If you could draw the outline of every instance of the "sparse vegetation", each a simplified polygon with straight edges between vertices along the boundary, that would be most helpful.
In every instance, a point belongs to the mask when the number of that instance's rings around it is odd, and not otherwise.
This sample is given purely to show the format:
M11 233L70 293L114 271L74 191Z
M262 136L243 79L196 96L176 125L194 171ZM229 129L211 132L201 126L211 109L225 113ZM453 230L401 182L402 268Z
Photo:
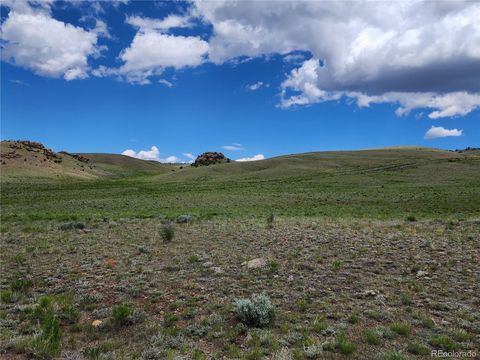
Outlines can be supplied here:
M0 264L6 275L0 285L0 348L5 349L7 357L55 357L95 359L139 358L150 359L210 358L293 359L332 357L367 358L404 359L424 356L430 349L462 349L474 346L477 317L475 298L465 295L464 289L476 289L477 260L464 255L478 253L478 185L474 180L480 176L477 158L433 150L381 150L359 153L305 154L253 163L234 163L170 171L172 166L122 158L117 165L96 162L100 154L84 166L100 166L116 179L105 176L90 180L23 177L18 182L4 175L2 167ZM175 222L173 240L163 245L162 228ZM246 294L269 294L262 306L254 306L254 296L247 299ZM266 262L256 270L242 264L257 257ZM63 163L50 165L64 168L77 159L63 154ZM68 225L63 231L61 225L83 223L83 229ZM178 220L187 213L194 221ZM404 221L413 213L418 222ZM448 163L452 155L463 159ZM276 214L270 228L269 215Z

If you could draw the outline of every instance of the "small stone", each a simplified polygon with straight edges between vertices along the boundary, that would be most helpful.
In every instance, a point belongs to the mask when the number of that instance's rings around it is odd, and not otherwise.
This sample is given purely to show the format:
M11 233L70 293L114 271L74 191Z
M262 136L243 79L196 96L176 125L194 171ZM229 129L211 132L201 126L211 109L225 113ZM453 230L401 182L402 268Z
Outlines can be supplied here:
M213 262L207 261L208 262L204 262L203 265L202 263L203 267L207 267L208 268L213 266L214 265Z
M263 268L267 266L267 262L266 259L262 258L257 258L246 262L242 263L242 265L246 265L248 269L256 269Z
M101 320L95 319L97 320L92 321L91 325L96 328L97 328L101 326L103 322Z
M417 278L424 277L428 275L428 272L420 270L420 271L417 272L416 275Z
M213 267L213 269L214 273L219 274L221 274L225 272L219 267Z

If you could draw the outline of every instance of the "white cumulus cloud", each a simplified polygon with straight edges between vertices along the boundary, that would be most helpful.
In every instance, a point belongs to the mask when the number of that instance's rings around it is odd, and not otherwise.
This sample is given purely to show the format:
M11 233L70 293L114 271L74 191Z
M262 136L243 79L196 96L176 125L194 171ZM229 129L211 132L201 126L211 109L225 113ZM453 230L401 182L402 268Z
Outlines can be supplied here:
M118 68L111 68L99 67L94 73L95 76L117 75L131 83L144 84L151 84L151 76L157 76L161 75L165 68L170 67L177 69L198 66L204 62L210 45L199 37L193 36L177 36L165 33L170 27L183 26L187 26L182 17L172 15L162 20L138 17L127 17L127 23L139 28L130 46L122 51L119 57L123 62L123 65Z
M463 134L463 130L453 129L446 129L440 126L438 127L432 126L426 133L424 137L426 139L433 139L447 137L457 137L462 135Z
M157 161L163 163L178 163L182 161L177 157L172 155L164 158L160 158L160 152L157 146L153 146L148 150L143 150L137 151L130 149L125 150L120 154L127 156L139 159L146 160L152 160Z
M29 3L20 1L11 3L7 2L5 6L11 6L9 14L1 26L2 54L2 60L6 61L31 70L39 75L56 78L63 77L67 80L80 79L87 77L88 65L88 58L98 56L101 48L97 46L97 32L84 29L52 18L49 9L49 2L42 3L40 7L30 7Z
M280 106L307 105L323 101L336 100L346 96L357 100L361 97L375 99L379 102L396 102L410 110L425 106L431 109L430 118L465 115L479 106L480 78L480 3L468 1L442 1L436 2L414 1L359 2L345 1L287 1L283 2L271 1L256 2L227 0L213 2L205 1L195 2L197 11L207 23L212 25L214 33L209 42L209 60L219 64L240 56L255 57L278 53L286 55L298 51L310 53L312 58L303 62L300 66L289 74L282 86L282 98ZM425 94L420 102L412 107L418 94Z
M150 150L141 150L137 152L131 149L128 149L122 152L122 155L124 155L140 159L147 160L155 160L159 161L159 157L160 153L158 148L156 146L152 146Z
M238 159L235 161L243 162L256 161L260 160L264 160L265 158L266 157L262 154L258 154L251 157L247 157Z

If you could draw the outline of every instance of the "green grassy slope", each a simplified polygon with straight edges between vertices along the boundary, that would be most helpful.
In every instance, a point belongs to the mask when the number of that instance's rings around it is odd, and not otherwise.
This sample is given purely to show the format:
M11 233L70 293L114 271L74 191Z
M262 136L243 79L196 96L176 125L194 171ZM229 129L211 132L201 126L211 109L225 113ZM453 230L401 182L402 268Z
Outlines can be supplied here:
M81 153L77 154L90 159L90 163L94 164L99 168L111 173L124 176L127 175L132 175L140 173L163 173L171 171L171 169L175 166L158 163L159 162L141 160L123 155L117 154L91 153Z
M236 162L192 169L188 167L180 171L168 175L168 181L200 180L205 177L209 180L229 180L250 179L263 180L275 178L290 177L298 178L304 176L308 177L325 176L329 175L334 176L343 174L390 171L400 170L427 164L432 161L439 163L470 158L467 154L460 154L453 152L427 148L411 147L378 149L355 151L315 152L289 155L277 157L261 161L249 162Z
M2 187L2 220L7 222L19 220L77 219L173 216L184 213L189 213L199 217L235 217L264 216L272 212L280 216L320 216L342 218L402 219L410 215L420 218L480 218L480 157L424 148L401 148L345 152L310 153L285 156L257 162L223 164L199 168L188 167L155 175L132 176L114 179L105 178L93 181L47 181L28 184L4 183Z

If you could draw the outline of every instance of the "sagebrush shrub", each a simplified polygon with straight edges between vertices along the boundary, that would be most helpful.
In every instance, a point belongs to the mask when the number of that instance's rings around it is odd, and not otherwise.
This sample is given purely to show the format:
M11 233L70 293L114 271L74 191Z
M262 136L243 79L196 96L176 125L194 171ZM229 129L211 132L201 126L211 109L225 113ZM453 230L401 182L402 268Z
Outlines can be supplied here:
M254 295L249 299L239 299L235 301L234 305L236 314L239 320L248 326L261 327L265 326L271 323L273 319L274 313L274 308L268 296L264 294Z
M193 221L193 216L186 214L182 214L184 215L179 215L175 220L176 223L180 224L189 223Z
M59 226L59 229L64 231L68 230L77 229L83 229L86 227L84 223L80 222L68 222Z
M171 242L175 234L175 230L173 226L174 225L168 224L164 225L163 225L160 231L160 232L162 239L166 242Z

